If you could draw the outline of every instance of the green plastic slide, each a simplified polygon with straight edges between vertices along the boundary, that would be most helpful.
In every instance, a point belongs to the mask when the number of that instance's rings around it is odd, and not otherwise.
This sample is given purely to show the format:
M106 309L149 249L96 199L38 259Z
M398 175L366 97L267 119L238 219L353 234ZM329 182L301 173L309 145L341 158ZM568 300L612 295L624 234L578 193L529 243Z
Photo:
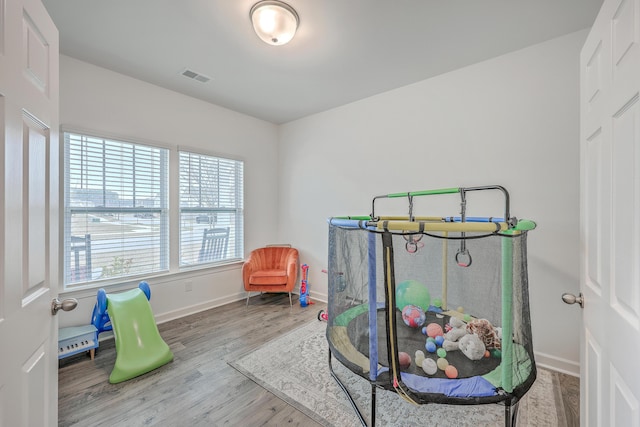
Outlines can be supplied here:
M109 377L109 382L114 384L128 380L151 371L173 360L173 355L169 347L160 336L147 296L141 289L136 288L122 293L107 295L107 309L113 328L117 355L115 365Z

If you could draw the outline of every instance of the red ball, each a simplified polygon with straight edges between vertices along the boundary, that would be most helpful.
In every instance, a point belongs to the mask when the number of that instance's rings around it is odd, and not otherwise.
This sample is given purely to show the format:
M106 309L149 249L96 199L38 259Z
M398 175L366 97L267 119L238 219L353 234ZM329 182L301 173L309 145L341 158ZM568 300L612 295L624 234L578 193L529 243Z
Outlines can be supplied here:
M456 368L452 365L448 365L445 369L445 374L448 378L453 379L458 377L458 372Z
M411 358L409 354L405 352L399 352L398 355L400 367L402 369L407 369L411 364Z
M427 337L428 336L434 338L439 335L443 335L443 330L442 328L439 324L435 323L431 323L426 326Z
M402 318L406 325L412 328L419 328L424 324L426 320L426 316L424 312L421 307L416 306L412 305L406 305L402 310Z

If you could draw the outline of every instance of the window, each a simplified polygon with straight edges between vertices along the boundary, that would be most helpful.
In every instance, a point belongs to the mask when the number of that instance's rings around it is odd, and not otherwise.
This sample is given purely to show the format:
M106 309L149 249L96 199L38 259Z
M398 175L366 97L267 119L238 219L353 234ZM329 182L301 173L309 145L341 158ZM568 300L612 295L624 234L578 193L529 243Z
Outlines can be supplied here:
M168 149L66 132L64 136L64 282L65 286L86 283L99 280L146 274L168 270L169 263L168 214L168 161L169 153Z
M180 243L180 267L216 262L238 260L243 258L243 161L234 160L181 151L179 157Z

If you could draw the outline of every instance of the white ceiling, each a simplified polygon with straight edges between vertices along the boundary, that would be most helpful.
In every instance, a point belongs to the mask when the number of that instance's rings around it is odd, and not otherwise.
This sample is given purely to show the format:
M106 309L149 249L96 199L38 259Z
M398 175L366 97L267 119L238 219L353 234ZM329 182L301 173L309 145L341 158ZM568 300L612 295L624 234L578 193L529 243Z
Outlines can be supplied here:
M42 0L60 31L61 53L78 59L277 124L283 123L409 84L468 65L591 26L603 0L288 0L301 17L297 36L287 45L276 47L264 44L253 31L248 13L255 0ZM186 68L212 78L207 84L180 75Z

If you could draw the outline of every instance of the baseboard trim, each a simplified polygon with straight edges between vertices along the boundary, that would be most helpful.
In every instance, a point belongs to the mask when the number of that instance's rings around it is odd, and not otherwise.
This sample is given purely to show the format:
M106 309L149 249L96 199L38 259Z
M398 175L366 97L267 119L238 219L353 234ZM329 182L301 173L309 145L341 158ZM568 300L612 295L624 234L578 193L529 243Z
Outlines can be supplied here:
M537 366L569 375L579 377L580 375L580 366L578 362L573 361L561 358L544 353L538 352L534 352L535 361Z
M310 295L311 299L314 300L326 303L328 303L328 295L323 293L320 293L312 291L311 290Z
M234 295L229 295L186 307L181 308L176 310L161 314L156 316L157 325L163 323L207 310L241 300L246 299L246 293L242 292Z

